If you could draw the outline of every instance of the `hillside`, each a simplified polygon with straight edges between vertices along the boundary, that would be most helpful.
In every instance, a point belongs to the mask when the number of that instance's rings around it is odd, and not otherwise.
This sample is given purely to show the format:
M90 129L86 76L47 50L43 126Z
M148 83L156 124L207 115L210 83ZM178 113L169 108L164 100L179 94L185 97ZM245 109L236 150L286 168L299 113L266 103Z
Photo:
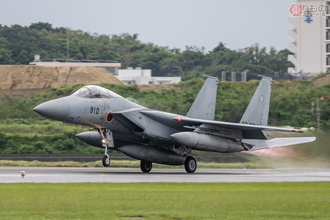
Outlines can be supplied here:
M50 67L43 66L21 65L0 65L0 76L1 80L0 85L0 98L7 96L27 96L44 91L49 88L64 86L70 86L81 83L88 84L110 83L117 84L124 84L104 68L90 67L64 67L48 66Z
M318 86L322 86L330 84L330 74L327 75L321 78L314 80L314 85Z

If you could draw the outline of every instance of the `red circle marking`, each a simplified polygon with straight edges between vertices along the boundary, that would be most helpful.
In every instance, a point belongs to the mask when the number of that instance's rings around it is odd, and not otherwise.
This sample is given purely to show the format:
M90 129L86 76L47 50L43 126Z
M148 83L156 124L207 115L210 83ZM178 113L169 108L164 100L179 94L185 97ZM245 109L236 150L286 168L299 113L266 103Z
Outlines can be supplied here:
M110 111L107 115L106 119L108 123L109 122L112 121L113 117L113 116Z

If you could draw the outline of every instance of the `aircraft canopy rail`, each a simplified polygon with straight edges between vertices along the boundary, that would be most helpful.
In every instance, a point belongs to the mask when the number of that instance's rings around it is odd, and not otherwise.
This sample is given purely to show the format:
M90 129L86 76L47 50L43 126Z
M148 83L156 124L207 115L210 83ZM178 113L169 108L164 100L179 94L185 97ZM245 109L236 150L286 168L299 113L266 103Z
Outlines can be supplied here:
M111 91L101 87L93 85L88 85L90 86L85 86L81 88L72 94L73 95L85 98L116 98L121 97L121 96Z

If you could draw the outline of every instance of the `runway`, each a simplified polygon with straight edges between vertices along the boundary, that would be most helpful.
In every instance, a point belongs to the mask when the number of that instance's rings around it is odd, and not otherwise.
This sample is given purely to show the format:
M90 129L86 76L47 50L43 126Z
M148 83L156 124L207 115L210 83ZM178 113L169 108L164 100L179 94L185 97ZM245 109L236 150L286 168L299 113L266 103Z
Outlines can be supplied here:
M199 169L193 174L188 174L182 169L154 169L148 174L142 173L139 168L83 168L33 167L0 167L0 183L25 183L30 182L39 183L43 182L54 183L94 182L124 183L133 182L275 182L330 181L330 169ZM26 174L24 178L21 177L21 171L25 171Z

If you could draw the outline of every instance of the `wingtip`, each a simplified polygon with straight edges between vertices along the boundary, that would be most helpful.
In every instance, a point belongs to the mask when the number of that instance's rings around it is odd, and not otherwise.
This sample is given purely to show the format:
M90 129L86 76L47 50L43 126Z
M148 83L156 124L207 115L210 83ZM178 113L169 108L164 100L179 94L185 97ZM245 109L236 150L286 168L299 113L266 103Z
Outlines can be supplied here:
M292 132L300 133L304 133L304 131L299 129L293 129Z
M211 76L205 75L201 75L204 77L214 79L218 82L219 81L218 77Z
M273 79L270 77L262 75L257 75L260 77L268 79L272 82L273 82Z

